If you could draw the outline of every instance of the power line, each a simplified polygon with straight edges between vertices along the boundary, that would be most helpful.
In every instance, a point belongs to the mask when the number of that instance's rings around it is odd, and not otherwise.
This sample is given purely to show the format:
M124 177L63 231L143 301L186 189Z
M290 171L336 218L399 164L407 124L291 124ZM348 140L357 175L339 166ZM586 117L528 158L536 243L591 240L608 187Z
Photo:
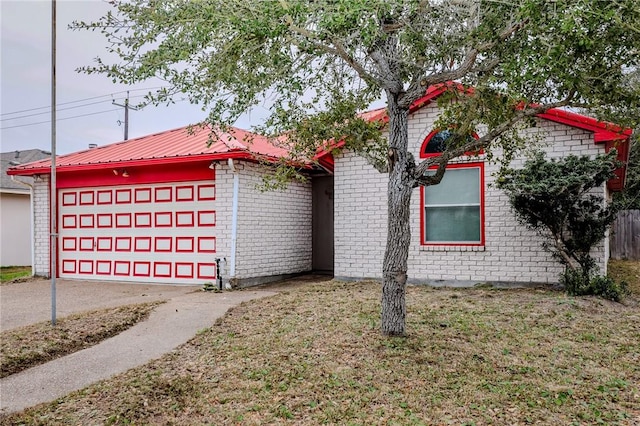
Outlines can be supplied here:
M51 111L40 112L31 114L23 115L17 117L1 118L0 121L6 121L17 120L29 117L40 115L49 114ZM88 103L64 108L57 108L57 111L61 111L73 109L80 108L92 105L100 104L105 102L108 100L100 100L102 101L92 102ZM130 98L136 98L143 97L146 95L137 95Z
M61 103L57 103L56 106L61 106L91 100L97 99L105 97L113 97L113 95L122 94L127 92L127 90L115 92L108 94L97 96ZM0 116L12 115L15 114L34 111L42 109L49 109L52 107L49 105L47 106L39 107L22 110L5 113L0 114ZM159 86L155 87L144 88L134 89L129 90L131 91L144 91L164 88L167 86ZM143 95L139 95L136 97L145 96Z
M0 121L18 120L19 119L35 116L40 115L48 114L51 112L47 111L43 111L45 112L41 112L30 114L24 115L16 117L4 118L0 119ZM107 102L105 101L107 100L103 100L101 101L93 102L85 104L64 108L57 108L58 111L60 111L78 108L84 107L86 106L98 104Z
M70 117L60 118L55 121L61 121L78 118L88 116L100 114L110 112L117 111L121 110L118 107L117 109L113 109L84 114ZM52 121L51 120L44 121L26 124L12 126L4 127L0 128L0 130L3 130L15 128L31 126L40 124L49 123Z

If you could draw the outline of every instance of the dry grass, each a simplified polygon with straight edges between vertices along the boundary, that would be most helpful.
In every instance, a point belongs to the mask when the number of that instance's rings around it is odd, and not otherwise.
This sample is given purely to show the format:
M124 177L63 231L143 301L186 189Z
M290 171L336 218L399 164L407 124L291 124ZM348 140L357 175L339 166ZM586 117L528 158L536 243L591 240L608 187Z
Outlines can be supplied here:
M328 282L294 289L271 298L246 303L228 313L221 321L164 358L21 414L0 419L1 424L204 424L227 425L298 424L454 425L595 424L640 425L640 309L634 299L625 305L590 297L570 298L561 293L541 290L436 290L425 287L408 287L408 338L385 338L379 334L379 284Z
M163 302L151 302L101 310L85 312L60 319L55 327L51 326L50 322L44 322L0 333L0 377L5 377L54 359L94 345L125 330L148 317L153 308Z
M626 281L631 292L636 295L640 296L640 261L636 260L610 260L608 266L608 275L617 281Z

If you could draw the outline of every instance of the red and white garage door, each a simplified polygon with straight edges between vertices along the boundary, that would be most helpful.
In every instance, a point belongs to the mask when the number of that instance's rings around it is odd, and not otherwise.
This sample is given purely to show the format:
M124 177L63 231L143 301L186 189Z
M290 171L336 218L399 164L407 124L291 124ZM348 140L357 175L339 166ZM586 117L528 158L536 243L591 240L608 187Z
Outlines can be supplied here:
M60 189L59 194L59 277L68 278L187 284L196 284L215 280L216 232L215 185L210 181L157 184L88 188Z

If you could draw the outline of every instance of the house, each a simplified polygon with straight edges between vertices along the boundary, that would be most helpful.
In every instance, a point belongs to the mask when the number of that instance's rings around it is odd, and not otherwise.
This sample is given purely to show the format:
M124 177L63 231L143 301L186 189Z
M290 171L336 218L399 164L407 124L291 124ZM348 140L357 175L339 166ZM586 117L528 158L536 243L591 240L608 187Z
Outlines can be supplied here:
M415 188L411 204L411 240L408 262L408 281L438 285L473 284L489 282L556 283L563 267L542 248L542 238L518 223L510 208L507 196L492 185L498 167L481 155L460 158L451 162L441 183L435 186ZM352 280L367 278L381 279L387 233L387 175L379 173L361 157L347 151L343 151L334 157L335 257L334 274L337 279ZM547 158L558 158L570 154L595 156L616 147L619 161L628 161L630 132L585 116L554 108L536 117L536 126L525 131L540 135L539 147L547 152ZM435 128L434 123L440 112L435 100L446 90L444 86L429 88L424 97L413 103L409 118L409 148L416 159L437 155L439 139L447 135ZM611 193L624 187L625 166L616 171L617 176L600 189L604 201ZM593 253L601 272L605 273L609 254L608 239ZM385 110L367 113L368 119L385 121ZM521 157L513 162L514 167L524 162Z
M58 276L63 278L182 284L201 284L215 281L219 275L231 279L231 284L243 286L269 281L312 270L332 270L331 258L323 254L332 252L332 239L327 239L320 220L314 229L313 214L321 215L330 205L323 201L329 197L327 173L319 169L307 168L308 183L293 182L286 190L262 192L257 187L270 169L266 164L278 161L286 154L285 150L273 145L265 138L234 128L220 134L220 140L209 145L210 129L185 127L57 157L56 163L58 244L57 257ZM12 167L10 175L33 176L36 214L35 241L35 268L38 275L50 275L49 224L50 160Z
M49 157L51 153L37 149L15 151L0 153L0 162L1 166L0 177L0 266L26 266L32 264L32 226L33 222L31 198L33 181L31 177L12 178L6 174L9 167L43 159Z
M292 182L286 190L263 192L256 188L265 174L273 173L269 165L284 157L287 153L262 137L234 128L208 147L209 130L198 130L191 136L185 127L59 157L57 164L58 188L57 209L59 241L57 261L59 277L142 282L200 284L220 277L229 279L233 285L246 286L309 271L332 273L339 279L381 278L387 226L386 192L388 176L377 172L366 160L348 151L321 154L318 159L322 167L307 168L308 182ZM516 222L505 194L491 185L498 167L481 156L455 159L439 185L416 189L412 201L412 238L409 257L409 281L439 284L494 282L556 282L562 267L541 246L543 239ZM628 160L630 132L575 113L556 109L537 116L537 126L527 130L541 136L540 146L552 157L560 157L569 153L595 155L616 147L620 161ZM438 143L445 135L433 126L440 111L435 101L445 90L444 86L431 88L411 108L409 120L410 149L416 158L437 155ZM36 221L36 272L49 275L48 223L50 162L43 161L11 168L9 174L34 176L36 214L43 218ZM603 200L624 186L625 168L621 167L614 178L601 188ZM601 270L605 271L609 245L605 242L594 253ZM385 110L375 110L364 115L371 120L385 120ZM220 276L217 270L217 258L221 265Z

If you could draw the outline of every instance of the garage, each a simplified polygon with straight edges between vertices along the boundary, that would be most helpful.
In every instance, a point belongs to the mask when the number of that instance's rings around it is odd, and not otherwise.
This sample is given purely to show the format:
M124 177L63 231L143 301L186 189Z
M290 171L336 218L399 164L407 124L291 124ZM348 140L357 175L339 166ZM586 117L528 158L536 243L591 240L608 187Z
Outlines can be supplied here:
M215 185L212 180L167 184L119 186L95 188L90 187L59 190L59 228L60 250L59 254L60 276L64 278L81 278L95 275L104 280L179 283L189 284L216 279L216 222Z
M57 276L67 279L143 283L199 285L219 279L233 287L241 287L284 278L312 270L312 181L293 182L284 189L265 192L258 189L264 178L274 173L274 164L287 157L287 151L264 137L235 128L213 134L209 128L189 126L59 156L56 160L56 202L51 201L51 160L46 160L15 166L7 172L12 175L34 177L34 270L36 275L50 276L54 257ZM51 253L51 206L55 208L56 254ZM304 165L304 172L311 177L328 172ZM324 233L330 224L322 221L316 232ZM220 259L220 270L216 264L216 259Z

